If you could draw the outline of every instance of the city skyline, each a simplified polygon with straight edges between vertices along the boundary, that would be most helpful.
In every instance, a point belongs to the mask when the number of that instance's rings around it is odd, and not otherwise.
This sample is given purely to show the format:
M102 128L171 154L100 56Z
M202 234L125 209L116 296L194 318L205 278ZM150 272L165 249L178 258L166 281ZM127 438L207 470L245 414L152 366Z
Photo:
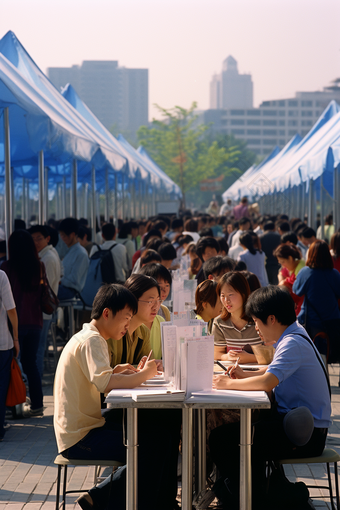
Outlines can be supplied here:
M68 67L81 64L85 60L118 60L122 67L149 69L149 120L158 115L154 102L167 109L177 105L188 108L192 101L197 101L199 110L209 109L209 84L213 74L220 72L222 62L230 54L237 60L240 74L252 74L254 86L254 107L266 100L294 97L296 92L320 90L340 75L340 44L337 36L340 2L333 0L300 0L296 2L289 0L260 0L256 2L249 0L161 0L97 0L95 6L90 0L76 1L32 0L28 3L23 0L11 0L2 7L1 38L9 29L13 31L40 68L46 73L48 67Z

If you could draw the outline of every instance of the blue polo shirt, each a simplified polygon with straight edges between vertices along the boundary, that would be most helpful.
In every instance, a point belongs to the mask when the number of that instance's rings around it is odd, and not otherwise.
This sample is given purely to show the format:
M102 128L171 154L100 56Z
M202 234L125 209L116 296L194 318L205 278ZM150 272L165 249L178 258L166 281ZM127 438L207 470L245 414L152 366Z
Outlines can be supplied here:
M296 334L298 333L308 336L304 328L296 322L287 328L274 346L275 350L274 358L267 371L275 375L279 379L279 384L274 388L275 397L278 407L278 411L284 414L297 407L304 406L309 408L314 418L315 427L320 428L328 428L331 424L331 406L328 387L325 375L314 349L307 340Z

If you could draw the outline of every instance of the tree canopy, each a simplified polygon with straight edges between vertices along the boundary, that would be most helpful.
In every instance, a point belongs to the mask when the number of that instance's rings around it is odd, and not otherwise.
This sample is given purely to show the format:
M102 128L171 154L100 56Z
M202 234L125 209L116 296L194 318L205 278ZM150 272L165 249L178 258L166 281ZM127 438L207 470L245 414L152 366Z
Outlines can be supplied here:
M199 123L194 111L198 105L194 102L188 110L178 106L168 110L156 105L164 120L153 120L151 127L143 126L138 130L139 143L143 145L155 162L166 172L169 177L181 187L185 203L185 194L196 187L202 180L216 176L216 171L221 175L229 175L236 172L239 176L240 171L237 167L237 163L242 153L237 145L223 146L223 144L206 136L209 126Z

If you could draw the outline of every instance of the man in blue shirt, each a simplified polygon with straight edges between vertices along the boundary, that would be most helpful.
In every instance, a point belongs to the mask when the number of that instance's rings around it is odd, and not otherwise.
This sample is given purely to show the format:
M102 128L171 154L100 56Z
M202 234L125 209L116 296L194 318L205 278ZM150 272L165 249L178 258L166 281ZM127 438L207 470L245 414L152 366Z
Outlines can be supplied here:
M63 260L63 264L64 274L59 285L58 296L59 300L64 300L73 298L77 292L81 292L85 284L89 263L89 258L87 252L79 243L77 234L78 234L79 223L77 219L73 218L67 218L62 220L59 226L60 239L61 238L67 246L68 250Z
M331 403L327 377L319 354L312 344L304 328L297 323L295 313L293 300L285 290L275 286L268 286L257 290L250 296L246 305L246 314L254 320L256 328L266 345L274 344L275 352L272 364L256 372L245 372L239 368L230 368L231 379L225 375L214 377L214 387L218 389L266 391L273 394L274 402L271 410L262 414L260 420L254 423L252 452L253 508L261 508L266 482L265 468L266 460L299 457L310 457L320 455L324 449L328 428L331 423ZM216 494L223 499L233 497L233 502L228 501L228 509L233 508L233 504L237 505L239 477L239 424L222 425L213 430L210 436L210 448L212 457L222 475L222 483L216 485ZM294 444L286 432L284 420L288 412L302 406L309 409L314 419L314 429L309 430L311 434L303 445Z

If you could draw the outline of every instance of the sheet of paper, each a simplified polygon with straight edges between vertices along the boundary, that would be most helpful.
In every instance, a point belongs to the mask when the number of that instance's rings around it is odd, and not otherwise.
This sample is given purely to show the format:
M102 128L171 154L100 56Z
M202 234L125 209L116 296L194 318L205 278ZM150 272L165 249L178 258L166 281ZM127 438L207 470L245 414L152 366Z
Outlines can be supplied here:
M193 391L189 400L193 403L196 402L214 402L238 404L251 404L249 403L258 404L270 404L268 396L265 391L248 391L226 390L220 390L212 389L208 391Z
M172 325L166 325L162 327L162 347L164 375L165 379L168 380L175 381L175 369L176 357L177 335L177 327ZM166 322L162 324L170 324Z
M214 361L214 340L213 336L202 336L198 338L187 339L187 357L186 361L187 365L186 376L186 394L189 395L193 392L198 391L208 391L212 390L212 385Z

